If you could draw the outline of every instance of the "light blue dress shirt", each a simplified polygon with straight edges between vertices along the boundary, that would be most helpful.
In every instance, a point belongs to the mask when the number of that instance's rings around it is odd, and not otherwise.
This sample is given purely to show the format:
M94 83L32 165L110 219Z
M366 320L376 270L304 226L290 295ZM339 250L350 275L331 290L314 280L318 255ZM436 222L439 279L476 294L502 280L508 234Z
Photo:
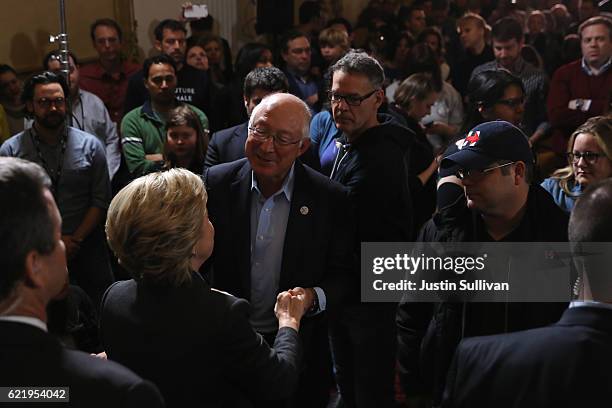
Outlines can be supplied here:
M286 231L291 204L294 182L294 166L292 166L279 191L266 199L259 188L255 174L252 172L250 225L251 235L251 287L250 300L252 308L251 323L256 332L271 333L278 329L278 322L274 312L274 308L277 296L280 291L279 287ZM319 312L325 310L326 300L323 290L319 287L315 287L319 302ZM286 290L292 288L282 288Z

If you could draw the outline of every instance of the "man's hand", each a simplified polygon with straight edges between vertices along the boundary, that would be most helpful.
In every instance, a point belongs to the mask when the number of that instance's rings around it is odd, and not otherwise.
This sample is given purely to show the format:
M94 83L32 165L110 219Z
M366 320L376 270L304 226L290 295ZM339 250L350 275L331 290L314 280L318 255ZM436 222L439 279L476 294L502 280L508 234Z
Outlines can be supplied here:
M279 323L279 328L286 327L290 327L298 331L299 331L300 320L305 312L303 298L301 297L291 295L287 290L278 294L274 311Z
M306 314L313 306L314 301L316 294L313 288L306 288L296 287L288 291L293 296L297 296L303 300L305 309L304 314Z
M74 236L70 235L62 235L62 241L64 242L66 250L66 255L68 259L70 259L74 258L80 249L80 247L81 241L74 238Z
M106 352L102 351L104 352L96 353L91 353L90 355L97 358L105 360L109 359L108 358Z

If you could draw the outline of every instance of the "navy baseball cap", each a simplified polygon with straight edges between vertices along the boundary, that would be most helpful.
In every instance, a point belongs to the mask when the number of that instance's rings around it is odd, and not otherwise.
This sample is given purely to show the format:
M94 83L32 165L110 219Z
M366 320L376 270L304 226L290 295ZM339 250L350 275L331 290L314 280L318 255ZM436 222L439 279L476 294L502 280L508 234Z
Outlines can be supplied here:
M442 170L452 167L468 169L484 169L492 163L503 160L516 161L522 161L528 164L532 164L534 160L527 136L517 127L506 121L494 121L483 123L472 129L465 138L458 140L455 144L458 151L444 158L441 163Z

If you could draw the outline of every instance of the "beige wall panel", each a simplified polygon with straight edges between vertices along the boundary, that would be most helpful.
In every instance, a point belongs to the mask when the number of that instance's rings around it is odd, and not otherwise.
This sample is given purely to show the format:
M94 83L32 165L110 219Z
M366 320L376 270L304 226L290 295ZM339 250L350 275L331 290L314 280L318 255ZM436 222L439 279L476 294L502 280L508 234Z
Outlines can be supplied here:
M7 63L14 66L19 72L39 70L42 59L47 52L57 48L57 45L48 43L49 35L59 33L60 26L59 19L59 0L41 0L27 1L3 0L0 16L0 25L3 35L0 36L0 63ZM89 35L89 26L96 18L105 17L116 17L116 7L126 1L108 0L66 0L66 13L70 47L81 60L86 60L96 56L95 52L92 47Z

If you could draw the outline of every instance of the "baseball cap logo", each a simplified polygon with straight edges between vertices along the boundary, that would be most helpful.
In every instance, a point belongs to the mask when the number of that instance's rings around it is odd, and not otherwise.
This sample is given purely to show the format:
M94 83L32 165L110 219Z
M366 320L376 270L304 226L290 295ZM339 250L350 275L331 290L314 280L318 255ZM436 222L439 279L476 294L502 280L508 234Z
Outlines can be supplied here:
M462 149L469 146L474 146L479 140L480 131L470 131L467 137L456 142L457 147L461 150Z

